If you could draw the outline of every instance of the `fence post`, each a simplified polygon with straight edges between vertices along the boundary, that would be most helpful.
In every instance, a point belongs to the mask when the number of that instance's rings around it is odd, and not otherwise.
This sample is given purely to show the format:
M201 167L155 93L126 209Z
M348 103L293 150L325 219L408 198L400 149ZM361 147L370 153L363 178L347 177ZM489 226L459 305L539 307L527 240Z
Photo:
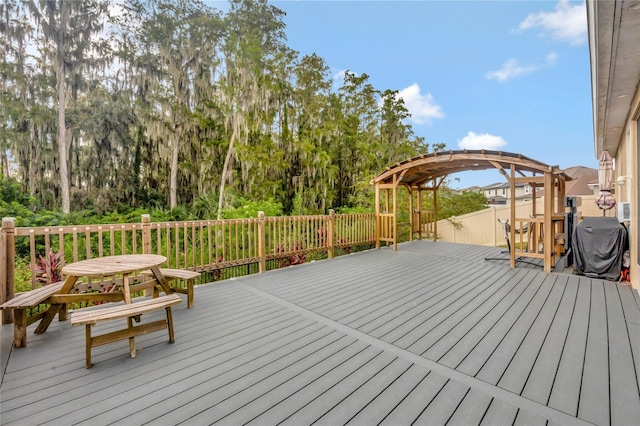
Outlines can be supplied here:
M150 214L141 214L142 228L142 248L143 254L151 254L151 235L150 218Z
M14 297L14 279L15 257L15 218L3 218L0 233L0 304ZM13 318L11 310L3 310L2 319L2 324L9 324L13 322Z
M327 233L328 241L327 254L329 259L334 258L334 238L335 222L334 224L335 216L335 211L332 209L329 210L328 224L328 228Z
M259 273L266 272L266 240L265 225L266 221L265 219L265 215L263 211L258 211L258 244L259 266Z

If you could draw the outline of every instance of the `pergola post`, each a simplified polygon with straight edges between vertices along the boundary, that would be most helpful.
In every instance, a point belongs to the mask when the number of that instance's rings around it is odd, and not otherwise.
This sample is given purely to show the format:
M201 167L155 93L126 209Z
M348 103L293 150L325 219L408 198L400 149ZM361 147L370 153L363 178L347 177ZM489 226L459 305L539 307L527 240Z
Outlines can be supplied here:
M553 223L552 219L554 200L554 184L553 186L554 179L552 173L548 172L545 172L544 177L544 188L545 192L544 205L544 222L543 226L544 232L543 242L544 260L544 272L551 273L554 235L554 230L552 227Z
M413 189L410 185L408 188L409 194L409 207L410 215L409 213L410 230L409 241L413 241L413 235L415 227L414 218L414 196Z
M397 251L397 238L398 240L397 231L397 196L398 176L396 173L393 177L393 209L392 207L393 215L392 219L393 223L392 226L393 238L392 236L393 242L393 251Z
M419 186L418 189L418 196L417 194L418 200L418 228L419 232L418 239L422 241L422 208L423 210L422 203L422 190Z
M375 216L376 222L375 231L376 249L380 248L381 225L380 208L380 183L376 183L375 188Z
M433 195L434 215L435 215L433 223L433 241L437 241L437 231L438 233L437 225L438 203L438 199L437 194L439 185L436 185L435 179L434 178L433 185Z
M515 205L516 192L515 165L511 163L510 168L510 176L508 177L510 184L510 219L511 225L509 238L510 240L510 267L515 269L516 260L515 251L515 247L516 239L515 241L516 215L516 203Z

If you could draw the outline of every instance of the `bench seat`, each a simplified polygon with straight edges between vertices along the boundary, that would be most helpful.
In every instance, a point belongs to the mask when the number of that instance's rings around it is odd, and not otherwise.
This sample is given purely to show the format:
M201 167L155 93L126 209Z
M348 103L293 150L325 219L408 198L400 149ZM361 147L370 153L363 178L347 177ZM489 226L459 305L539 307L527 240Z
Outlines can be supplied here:
M170 283L172 290L178 293L186 294L188 303L187 308L192 308L194 301L194 290L195 278L199 277L202 273L189 270L181 269L159 268L160 271L163 275ZM186 288L184 288L171 284L176 280L184 280L186 284ZM144 271L144 275L152 275L152 271ZM154 290L154 297L158 295L157 286Z
M134 337L140 335L168 328L170 343L174 343L173 318L172 320L171 306L181 302L181 298L176 293L164 296L128 304L109 306L102 308L86 308L71 312L71 325L85 325L86 343L86 368L91 368L91 348L126 339L129 339L129 349L131 358L135 358L136 354ZM99 322L121 319L127 318L127 328L95 336L91 336L91 327ZM166 320L161 320L145 324L134 326L133 321L139 321L141 315L162 309L166 309Z
M27 343L27 327L40 319L44 316L45 311L38 313L27 318L27 310L37 307L38 305L46 303L47 299L59 292L63 285L63 281L43 286L37 289L21 293L17 295L13 298L0 305L0 309L7 309L13 311L14 331L14 347L26 347Z

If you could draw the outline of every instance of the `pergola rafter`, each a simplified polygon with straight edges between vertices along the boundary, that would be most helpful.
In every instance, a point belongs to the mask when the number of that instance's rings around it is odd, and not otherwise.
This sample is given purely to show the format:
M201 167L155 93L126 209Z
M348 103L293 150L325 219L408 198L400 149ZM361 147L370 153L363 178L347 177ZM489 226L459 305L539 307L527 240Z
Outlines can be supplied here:
M511 267L515 267L516 257L516 223L520 221L521 229L525 228L524 223L528 223L540 234L535 236L536 247L539 236L543 245L542 253L529 247L526 253L518 253L518 255L544 259L544 269L549 273L555 260L552 253L554 245L559 252L556 236L562 232L562 222L558 219L564 209L565 181L572 180L557 166L550 166L522 155L508 152L484 150L454 150L456 151L436 152L422 155L396 163L371 181L376 186L377 248L382 241L393 244L394 250L397 250L397 188L401 185L406 187L410 195L410 205L411 239L414 232L418 232L421 239L424 229L437 240L437 194L441 184L447 176L459 172L495 169L507 179L511 188L511 214L510 257ZM515 199L516 185L523 182L529 184L533 189L532 211L529 219L516 219ZM540 215L536 210L535 194L538 187L545 188L544 211ZM422 194L425 190L431 192L433 197L433 210L424 210L422 204ZM381 191L385 191L385 196L381 198ZM544 229L554 231L543 233ZM417 202L413 198L417 194Z

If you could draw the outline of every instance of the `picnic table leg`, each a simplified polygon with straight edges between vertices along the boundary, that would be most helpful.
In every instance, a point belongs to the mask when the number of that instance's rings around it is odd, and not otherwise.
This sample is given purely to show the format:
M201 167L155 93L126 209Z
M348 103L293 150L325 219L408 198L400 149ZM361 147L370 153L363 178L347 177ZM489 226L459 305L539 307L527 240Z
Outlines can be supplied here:
M133 337L129 337L129 345L130 357L135 359L136 355L136 351L134 337L132 336ZM133 327L133 321L132 317L128 317L127 319L128 329L132 329Z
M167 306L169 307L166 307L167 324L169 335L169 339L170 343L174 343L175 341L174 331L173 326L173 322L171 306Z
M26 309L13 309L14 323L14 341L13 346L16 348L23 347L27 347L27 326Z
M174 293L173 292L169 284L167 279L164 276L160 270L158 266L154 266L150 268L158 282L163 289L165 293L165 294L170 295L168 294Z
M37 334L41 334L45 332L48 328L56 314L60 311L60 310L64 305L64 311L61 318L66 319L66 305L56 304L52 304L46 312L44 316L38 325L34 333ZM59 293L57 294L68 294L71 290L78 279L78 277L72 276L67 276L63 285Z
M58 315L59 321L66 321L68 318L68 305L66 304L61 305Z
M41 334L45 332L48 328L56 314L57 314L63 305L58 304L50 306L45 313L44 317L42 319L33 334Z
M86 336L86 367L87 369L91 368L92 365L91 358L92 342L91 337L91 328L92 324L86 324L85 332Z
M187 280L187 291L188 309L193 307L194 293L195 280L194 279L191 279Z

